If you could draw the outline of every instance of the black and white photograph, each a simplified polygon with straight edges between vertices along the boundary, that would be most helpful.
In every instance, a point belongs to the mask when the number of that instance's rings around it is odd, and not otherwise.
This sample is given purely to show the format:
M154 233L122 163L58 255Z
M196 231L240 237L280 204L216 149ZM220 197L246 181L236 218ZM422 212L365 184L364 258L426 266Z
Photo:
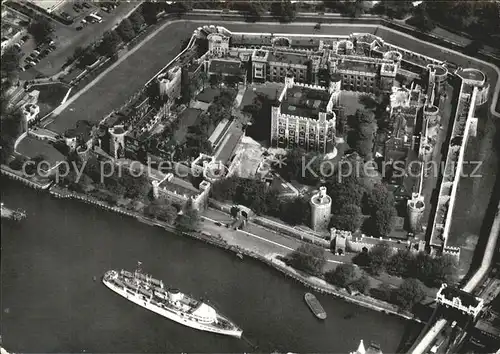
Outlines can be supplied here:
M500 0L388 0L372 1L348 0L300 1L283 0L1 0L0 249L0 354L41 353L105 353L128 354L154 353L391 354L500 354Z

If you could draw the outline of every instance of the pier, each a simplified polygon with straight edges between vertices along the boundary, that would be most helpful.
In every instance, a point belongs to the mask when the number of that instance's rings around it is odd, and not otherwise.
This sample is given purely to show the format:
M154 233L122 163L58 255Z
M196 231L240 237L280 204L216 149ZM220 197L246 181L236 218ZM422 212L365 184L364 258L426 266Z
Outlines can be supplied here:
M4 218L18 221L23 219L26 217L26 213L24 211L20 210L14 210L7 207L2 203L1 204L1 217Z

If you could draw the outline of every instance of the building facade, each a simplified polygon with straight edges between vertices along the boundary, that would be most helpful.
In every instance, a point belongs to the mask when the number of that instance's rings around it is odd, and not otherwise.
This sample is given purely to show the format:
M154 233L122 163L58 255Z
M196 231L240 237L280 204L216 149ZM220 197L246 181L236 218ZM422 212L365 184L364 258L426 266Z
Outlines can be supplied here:
M293 76L285 78L285 85L278 99L271 109L271 131L270 138L272 146L287 148L298 147L304 148L307 151L318 151L325 154L332 152L335 146L336 115L333 111L334 96L332 92L326 88L313 85L295 84Z
M162 198L167 200L173 204L178 206L182 209L189 207L195 210L201 210L205 208L207 204L211 183L207 181L202 181L197 188L190 183L176 177L172 173L168 173L162 181L152 180L153 194L154 198Z

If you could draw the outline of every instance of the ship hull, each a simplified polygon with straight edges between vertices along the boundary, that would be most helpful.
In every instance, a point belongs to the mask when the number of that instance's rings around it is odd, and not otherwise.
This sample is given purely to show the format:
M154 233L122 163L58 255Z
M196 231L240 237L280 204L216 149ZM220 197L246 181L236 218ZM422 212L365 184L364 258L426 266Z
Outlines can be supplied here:
M128 293L125 289L120 288L103 278L103 283L111 290L132 302L155 313L178 323L198 330L211 332L234 337L241 338L242 334L242 330L228 330L216 328L181 317L181 316L173 311L168 311L138 297Z

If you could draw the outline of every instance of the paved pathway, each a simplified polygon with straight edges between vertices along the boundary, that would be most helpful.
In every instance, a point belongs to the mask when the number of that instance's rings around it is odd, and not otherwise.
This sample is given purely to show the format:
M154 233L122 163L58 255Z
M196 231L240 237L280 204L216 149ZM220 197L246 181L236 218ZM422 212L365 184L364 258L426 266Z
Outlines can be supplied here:
M236 230L229 229L224 226L219 226L214 223L219 222L224 224L233 222L232 218L227 214L217 210L209 208L204 212L203 219L203 229L214 235L219 234L231 244L265 255L277 254L284 256L296 249L303 244L300 240L280 234L254 224L247 224L244 230ZM350 260L350 256L338 256L333 254L326 250L325 253L327 263L325 270L333 268L336 264L340 264Z

